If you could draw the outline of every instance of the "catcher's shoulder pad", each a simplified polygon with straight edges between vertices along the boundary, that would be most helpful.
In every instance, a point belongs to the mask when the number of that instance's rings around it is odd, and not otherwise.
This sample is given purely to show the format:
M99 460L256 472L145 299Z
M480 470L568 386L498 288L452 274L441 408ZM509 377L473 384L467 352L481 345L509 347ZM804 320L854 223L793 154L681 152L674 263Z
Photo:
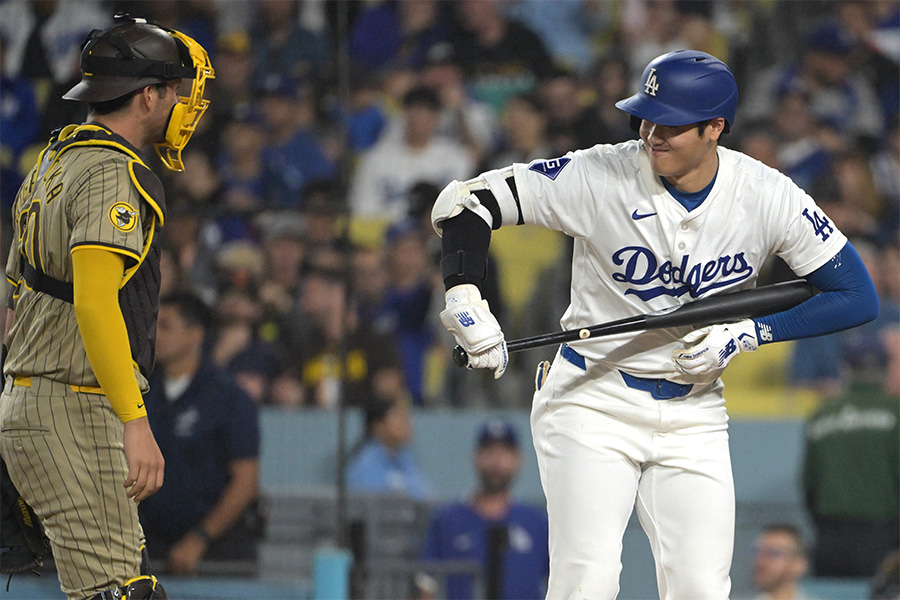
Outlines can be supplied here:
M103 147L120 152L129 157L128 166L129 175L140 196L144 199L157 215L160 227L164 223L166 211L164 189L159 177L146 165L140 151L119 135L99 125L87 124L78 126L69 126L57 132L48 149L51 160L56 160L66 151L72 148L88 146Z

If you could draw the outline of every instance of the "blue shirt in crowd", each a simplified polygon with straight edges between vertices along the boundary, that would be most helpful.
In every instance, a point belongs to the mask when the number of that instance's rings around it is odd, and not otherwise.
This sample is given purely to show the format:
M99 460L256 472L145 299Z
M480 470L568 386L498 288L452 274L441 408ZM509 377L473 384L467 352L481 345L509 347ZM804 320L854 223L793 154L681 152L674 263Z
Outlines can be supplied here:
M346 475L346 484L350 492L360 492L394 494L401 494L416 500L425 500L431 495L423 475L415 461L411 449L407 447L394 452L377 440L369 439L347 466Z
M508 533L508 541L502 564L503 572L502 576L501 599L544 599L549 570L548 525L546 511L514 502L504 519L494 521L488 520L477 513L472 505L467 503L456 503L439 510L434 516L427 534L423 551L423 560L456 560L475 559L484 565L484 581L487 585L487 542L489 529L495 525L506 525ZM472 599L474 594L472 577L467 575L450 575L447 579L447 600Z

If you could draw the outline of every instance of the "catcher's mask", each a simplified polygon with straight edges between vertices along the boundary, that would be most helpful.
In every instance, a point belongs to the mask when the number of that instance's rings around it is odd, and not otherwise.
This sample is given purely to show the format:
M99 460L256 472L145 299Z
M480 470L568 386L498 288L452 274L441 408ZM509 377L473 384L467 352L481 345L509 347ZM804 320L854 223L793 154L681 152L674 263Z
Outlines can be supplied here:
M193 80L189 95L180 95L180 100L173 108L166 127L165 141L154 145L159 156L167 168L176 171L184 171L181 153L193 133L200 118L208 107L209 101L203 98L206 80L214 77L214 72L205 49L193 39L182 33L142 19L116 14L117 24L106 30L95 30L90 33L82 48L81 59L82 80L66 93L62 98L94 103L112 100L149 85L175 79Z

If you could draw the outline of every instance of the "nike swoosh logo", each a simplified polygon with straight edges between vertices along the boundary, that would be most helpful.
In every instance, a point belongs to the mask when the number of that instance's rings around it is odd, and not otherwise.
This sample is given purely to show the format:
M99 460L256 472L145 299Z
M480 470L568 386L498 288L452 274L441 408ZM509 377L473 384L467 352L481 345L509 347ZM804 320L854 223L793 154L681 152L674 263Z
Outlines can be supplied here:
M142 403L138 405L137 408L140 409L144 407L144 403Z
M632 213L632 217L635 221L654 216L658 213L655 213L639 214L637 210L636 210Z

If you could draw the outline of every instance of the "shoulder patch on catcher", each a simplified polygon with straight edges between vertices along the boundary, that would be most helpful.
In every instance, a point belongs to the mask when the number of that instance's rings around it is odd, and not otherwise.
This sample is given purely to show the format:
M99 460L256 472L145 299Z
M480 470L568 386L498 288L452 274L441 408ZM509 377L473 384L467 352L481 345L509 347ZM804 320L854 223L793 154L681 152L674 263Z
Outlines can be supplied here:
M134 230L139 220L140 213L136 210L127 202L116 202L110 209L108 213L108 217L113 226L120 231L127 233Z

